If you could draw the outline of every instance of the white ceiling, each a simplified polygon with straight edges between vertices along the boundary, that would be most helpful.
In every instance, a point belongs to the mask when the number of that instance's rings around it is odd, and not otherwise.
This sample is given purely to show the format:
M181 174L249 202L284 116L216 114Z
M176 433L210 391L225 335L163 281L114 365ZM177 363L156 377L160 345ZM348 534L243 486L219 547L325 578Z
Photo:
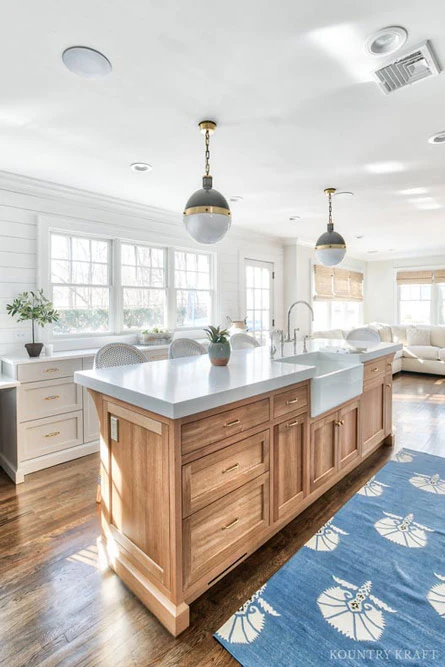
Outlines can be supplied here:
M362 43L371 32L388 25L403 25L409 33L406 49L430 38L440 61L445 68L445 2L439 1L374 0L370 2L313 0L216 0L78 0L68 3L49 0L9 2L0 25L1 85L0 108L0 169L181 212L187 197L199 187L203 166L203 138L197 128L198 121L209 116L220 124L212 140L213 185L227 196L242 195L245 201L233 205L233 225L313 242L325 228L327 203L322 190L329 185L356 193L352 200L334 201L334 218L351 251L369 260L392 256L391 248L404 255L445 252L445 147L427 144L428 136L445 128L445 73L384 97L370 76L385 60L365 55ZM87 45L104 52L113 64L113 74L102 80L83 80L64 68L60 55L71 45ZM127 166L138 160L153 164L151 174L134 174ZM391 173L378 174L367 171L374 163L387 163ZM423 202L399 191L424 187ZM302 221L288 222L290 215L301 215Z

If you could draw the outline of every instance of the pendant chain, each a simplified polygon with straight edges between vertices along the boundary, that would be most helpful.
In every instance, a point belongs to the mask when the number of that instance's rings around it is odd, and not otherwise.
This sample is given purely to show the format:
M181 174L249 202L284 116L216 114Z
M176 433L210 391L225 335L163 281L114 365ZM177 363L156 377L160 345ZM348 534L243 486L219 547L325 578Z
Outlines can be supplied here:
M328 196L329 202L329 225L332 225L332 196L330 192Z
M205 132L205 148L206 146L205 153L205 175L209 177L210 171L210 138L209 140L210 134L208 128Z

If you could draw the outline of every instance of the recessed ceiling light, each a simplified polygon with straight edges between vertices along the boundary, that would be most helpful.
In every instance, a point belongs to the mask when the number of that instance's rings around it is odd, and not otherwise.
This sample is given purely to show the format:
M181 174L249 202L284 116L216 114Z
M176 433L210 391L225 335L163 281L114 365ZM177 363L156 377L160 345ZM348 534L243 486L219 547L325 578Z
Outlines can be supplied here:
M363 239L364 237L363 235L360 235L353 237L358 240Z
M236 195L229 198L229 201L234 202L238 202L243 200L244 198L245 197L241 196Z
M441 131L429 137L428 142L432 144L441 144L445 143L445 131Z
M420 195L425 194L428 192L427 188L423 187L415 187L417 188L412 188L398 191L398 194L405 195Z
M404 28L397 26L388 26L370 35L365 42L365 50L373 56L386 56L393 53L401 48L405 44L408 35L406 30Z
M296 215L294 216L289 217L289 221L296 221L301 219L301 216Z
M405 167L402 162L392 161L387 161L389 162L374 163L366 165L365 167L368 172L376 174L382 174L395 173L399 172L404 171Z
M389 250L388 248L388 252L393 252L396 250L394 248L390 248Z
M130 165L130 169L135 172L139 173L148 172L152 170L152 166L151 165L147 163L137 162L138 163L133 163Z
M94 49L82 46L74 46L66 49L62 55L62 61L69 70L79 76L90 79L97 79L105 77L112 71L112 67L111 63L105 55Z
M353 192L345 191L335 192L335 197L339 198L338 197L346 199L354 196L354 194Z

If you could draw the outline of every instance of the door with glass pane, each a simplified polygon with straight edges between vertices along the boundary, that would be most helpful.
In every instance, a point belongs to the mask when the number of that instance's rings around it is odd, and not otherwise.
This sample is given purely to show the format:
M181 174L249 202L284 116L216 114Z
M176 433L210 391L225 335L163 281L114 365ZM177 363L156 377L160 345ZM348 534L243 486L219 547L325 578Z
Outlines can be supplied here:
M248 330L262 343L266 343L269 332L273 325L273 280L274 276L272 263L255 260L246 259L245 264L246 304L246 313Z

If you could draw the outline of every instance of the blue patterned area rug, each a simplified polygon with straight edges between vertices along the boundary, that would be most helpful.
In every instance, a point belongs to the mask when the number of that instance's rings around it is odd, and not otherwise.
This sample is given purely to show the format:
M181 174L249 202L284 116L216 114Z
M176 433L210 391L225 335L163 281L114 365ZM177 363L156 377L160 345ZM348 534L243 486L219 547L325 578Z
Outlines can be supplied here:
M402 450L331 519L259 590L217 632L214 637L245 667L309 667L381 665L411 665L443 667L445 663L445 459L409 450Z

